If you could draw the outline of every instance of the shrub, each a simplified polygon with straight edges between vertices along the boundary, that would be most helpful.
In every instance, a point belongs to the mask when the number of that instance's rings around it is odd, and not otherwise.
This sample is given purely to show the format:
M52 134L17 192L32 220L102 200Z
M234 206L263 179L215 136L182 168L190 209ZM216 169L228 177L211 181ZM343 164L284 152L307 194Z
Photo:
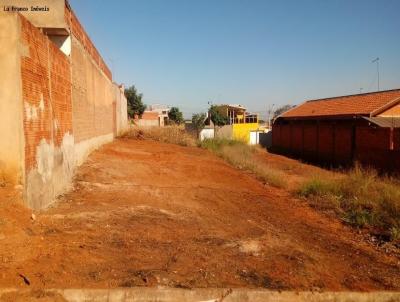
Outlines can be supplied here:
M335 183L331 181L318 178L313 178L308 181L301 185L301 186L298 191L299 195L302 196L307 197L314 196L329 197L335 194L337 190L336 185Z
M336 179L312 179L304 183L298 190L298 194L311 200L314 205L323 200L331 205L332 208L336 208L345 222L358 227L370 227L382 230L394 240L397 240L400 234L400 191L396 180L383 176L379 176L376 171L369 169L364 169L357 165L353 169L344 174L343 177Z
M228 139L222 138L216 138L212 139L205 139L197 144L201 147L209 150L215 152L221 151L222 148L226 146L245 145L247 144L243 143L245 142Z

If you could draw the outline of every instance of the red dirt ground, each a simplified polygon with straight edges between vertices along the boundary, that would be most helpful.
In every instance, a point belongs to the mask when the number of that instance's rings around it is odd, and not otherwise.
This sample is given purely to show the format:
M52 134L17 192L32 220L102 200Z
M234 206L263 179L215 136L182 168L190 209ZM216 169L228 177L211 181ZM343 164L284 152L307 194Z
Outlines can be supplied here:
M400 259L383 253L362 240L361 236L335 219L321 214L283 190L263 185L250 175L234 169L207 151L192 147L183 147L144 140L120 139L92 154L87 162L77 170L73 190L61 197L54 207L36 214L36 218L31 220L31 212L14 202L19 197L7 187L1 189L0 224L0 287L58 288L154 286L161 285L175 287L263 287L273 289L320 290L400 290Z

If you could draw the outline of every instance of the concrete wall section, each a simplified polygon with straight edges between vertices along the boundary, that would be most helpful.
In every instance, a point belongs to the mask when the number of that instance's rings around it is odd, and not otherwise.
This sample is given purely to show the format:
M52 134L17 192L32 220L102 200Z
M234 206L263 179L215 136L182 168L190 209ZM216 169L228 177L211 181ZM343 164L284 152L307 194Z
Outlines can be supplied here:
M160 126L160 120L159 113L156 111L144 111L140 119L136 119L135 122L138 126L145 127L153 127Z
M19 39L20 33L20 22L17 14L12 14L0 13L0 110L0 181L6 181L15 184L24 182L24 144L22 124L22 114L23 108L21 88L20 63L20 53L22 50Z
M231 125L226 125L219 127L215 127L215 137L223 139L232 139L233 137L233 126Z
M264 289L226 288L193 288L189 289L160 287L132 287L130 288L96 289L44 289L41 293L40 299L46 301L54 300L59 301L78 302L85 301L108 302L141 302L145 301L150 302L214 302L218 301L231 302L391 302L400 301L400 293L388 291L358 292L338 292L276 291ZM0 300L9 301L18 297L17 301L23 301L23 298L30 297L34 297L38 293L33 289L13 288L0 289Z
M65 191L70 188L71 180L74 170L74 140L72 134L66 133L60 146L56 146L52 141L49 142L44 138L37 147L37 152L36 159L37 163L35 168L28 171L26 179L26 197L25 199L29 207L36 210L45 208L51 204L57 196L61 194Z
M124 93L124 89L123 85L118 85L114 83L115 106L116 116L116 135L120 135L127 131L128 127L127 103L127 100Z
M113 141L114 137L113 133L112 133L104 135L100 136L99 136L79 142L80 143L75 143L74 148L74 155L75 153L74 162L74 166L78 166L82 164L90 153L97 149L104 144L108 143Z
M159 127L160 125L159 120L143 119L139 119L135 121L136 124L141 127Z
M269 149L272 145L272 131L269 131L265 133L260 133L259 136L259 144L263 147Z
M78 157L75 161L81 163L93 147L90 143L96 141L95 137L112 136L114 135L116 125L115 112L115 88L111 81L100 69L89 53L85 50L77 38L72 35L72 50L71 54L72 74L73 131L76 143L82 143L76 155ZM86 146L86 150L82 150L83 146Z
M25 16L35 27L40 27L58 29L66 29L66 24L64 14L65 0L0 0L0 5L2 12L6 9L15 10L13 11L18 12Z

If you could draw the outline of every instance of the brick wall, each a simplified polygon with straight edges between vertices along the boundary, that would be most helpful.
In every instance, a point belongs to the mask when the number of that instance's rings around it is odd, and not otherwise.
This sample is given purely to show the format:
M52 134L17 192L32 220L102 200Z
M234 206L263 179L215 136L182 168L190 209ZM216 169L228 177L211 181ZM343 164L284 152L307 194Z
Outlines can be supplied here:
M26 170L32 169L36 164L36 149L42 139L44 139L49 143L53 142L56 146L60 146L64 134L68 132L72 133L71 81L70 76L70 65L67 57L53 45L53 43L36 28L27 21L24 17L20 16L21 22L21 37L22 43L28 48L28 53L21 58L22 91L24 106L25 159Z
M106 76L111 82L112 79L112 74L111 72L100 55L98 51L91 40L86 32L80 23L74 12L67 6L65 9L65 13L66 23L70 26L71 32L81 44L91 57L99 68Z
M21 149L25 159L20 160L23 172L24 198L28 206L35 209L41 209L49 205L57 196L65 191L70 184L75 167L83 162L91 152L105 143L112 141L115 135L127 128L126 100L122 88L112 82L111 73L86 33L71 10L68 7L65 11L65 18L71 29L71 51L66 51L66 55L39 29L32 25L24 16L15 14L15 26L18 30L16 36L20 43L21 63L19 67L21 84L21 93L23 108L20 106L21 126Z
M84 49L79 41L73 35L72 40L71 60L72 68L72 91L73 113L73 122L75 142L78 143L93 138L113 133L114 129L113 120L114 122L113 104L115 97L113 84L98 68L88 52Z
M112 82L112 75L93 43L72 10L66 5L65 14L66 23L70 26L72 45L71 53L72 75L72 98L74 138L76 143L78 143L102 136L116 133L116 109L112 103L116 103L115 86Z

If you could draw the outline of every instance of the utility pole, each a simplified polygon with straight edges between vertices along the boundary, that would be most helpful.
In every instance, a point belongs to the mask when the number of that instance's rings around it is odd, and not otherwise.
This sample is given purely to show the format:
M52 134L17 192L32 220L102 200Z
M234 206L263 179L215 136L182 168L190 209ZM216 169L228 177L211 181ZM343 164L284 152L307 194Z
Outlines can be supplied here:
M377 79L378 91L380 91L380 81L379 66L379 60L380 60L378 56L377 58L372 61L372 63L375 63L376 61L377 65Z
M270 131L271 128L271 116L273 109L273 108L275 104L272 104L272 107L271 104L267 110L268 116L268 127Z

